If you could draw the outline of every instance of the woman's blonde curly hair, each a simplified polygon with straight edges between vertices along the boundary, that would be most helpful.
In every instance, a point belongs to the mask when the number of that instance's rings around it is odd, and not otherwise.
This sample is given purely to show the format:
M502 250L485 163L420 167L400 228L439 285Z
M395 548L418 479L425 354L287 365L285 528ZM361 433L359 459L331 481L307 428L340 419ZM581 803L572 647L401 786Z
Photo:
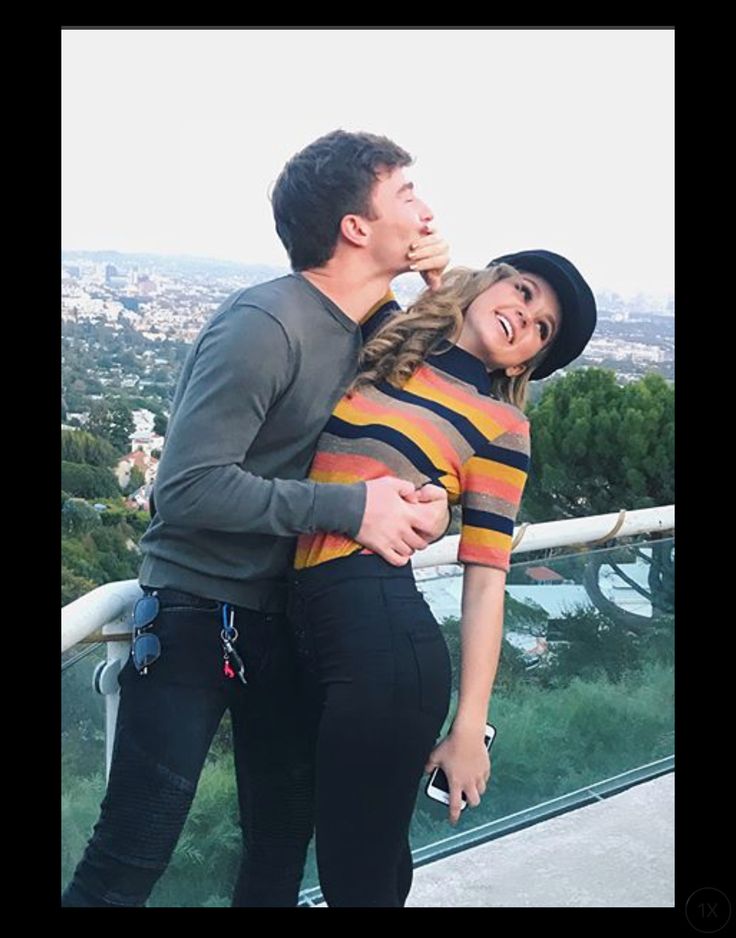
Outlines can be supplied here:
M441 288L435 291L426 288L404 313L395 313L362 348L359 364L360 371L348 390L349 395L365 386L385 381L400 389L404 385L429 355L449 350L457 341L462 330L464 313L475 298L499 280L519 276L518 270L508 264L500 263L481 270L460 267L454 268L444 274ZM529 380L534 369L548 353L549 344L529 361L521 374L509 378L501 368L491 372L491 395L514 405L523 411L526 407Z

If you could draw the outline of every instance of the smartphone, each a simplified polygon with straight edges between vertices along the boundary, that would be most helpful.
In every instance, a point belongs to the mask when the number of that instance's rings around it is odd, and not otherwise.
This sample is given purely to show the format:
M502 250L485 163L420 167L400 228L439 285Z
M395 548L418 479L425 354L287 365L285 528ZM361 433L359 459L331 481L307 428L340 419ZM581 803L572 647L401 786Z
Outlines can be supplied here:
M449 805L450 799L449 784L445 773L440 767L436 767L432 772L425 788L425 792L427 796L445 805ZM484 742L487 750L490 750L492 744L496 734L496 730L494 726L487 723L485 730ZM463 796L461 799L461 811L467 807L467 801Z

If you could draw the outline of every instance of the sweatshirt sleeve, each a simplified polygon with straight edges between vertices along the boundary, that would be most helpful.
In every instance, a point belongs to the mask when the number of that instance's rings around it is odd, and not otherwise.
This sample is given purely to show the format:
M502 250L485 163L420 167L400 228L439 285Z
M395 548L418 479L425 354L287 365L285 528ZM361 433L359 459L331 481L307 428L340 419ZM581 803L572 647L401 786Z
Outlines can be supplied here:
M354 537L361 526L366 497L365 484L342 485L298 480L266 479L246 471L247 453L271 409L293 379L295 363L287 334L277 319L257 307L237 305L215 316L200 336L184 386L177 395L177 406L169 426L155 484L156 511L164 522L183 527L289 536L321 530L342 532Z

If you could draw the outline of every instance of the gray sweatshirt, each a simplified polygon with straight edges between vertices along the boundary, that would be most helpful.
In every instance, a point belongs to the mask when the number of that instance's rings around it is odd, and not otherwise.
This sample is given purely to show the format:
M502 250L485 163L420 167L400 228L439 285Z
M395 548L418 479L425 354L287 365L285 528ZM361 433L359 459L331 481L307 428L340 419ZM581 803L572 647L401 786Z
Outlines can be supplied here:
M355 538L362 521L366 495L365 484L319 484L306 479L320 432L356 372L362 337L358 325L300 274L293 274L236 292L221 305L201 331L185 363L179 380L155 486L155 514L139 545L144 554L139 577L141 585L172 588L268 612L279 612L284 606L284 576L291 563L295 534L319 530L343 532Z

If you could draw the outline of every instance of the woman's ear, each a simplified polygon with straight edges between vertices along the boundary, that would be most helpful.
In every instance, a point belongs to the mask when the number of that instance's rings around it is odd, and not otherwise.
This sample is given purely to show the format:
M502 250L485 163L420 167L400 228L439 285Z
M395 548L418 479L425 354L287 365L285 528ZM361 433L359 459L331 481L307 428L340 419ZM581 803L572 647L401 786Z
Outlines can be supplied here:
M527 369L528 363L515 366L510 366L505 369L506 376L510 378L517 377L524 373Z

